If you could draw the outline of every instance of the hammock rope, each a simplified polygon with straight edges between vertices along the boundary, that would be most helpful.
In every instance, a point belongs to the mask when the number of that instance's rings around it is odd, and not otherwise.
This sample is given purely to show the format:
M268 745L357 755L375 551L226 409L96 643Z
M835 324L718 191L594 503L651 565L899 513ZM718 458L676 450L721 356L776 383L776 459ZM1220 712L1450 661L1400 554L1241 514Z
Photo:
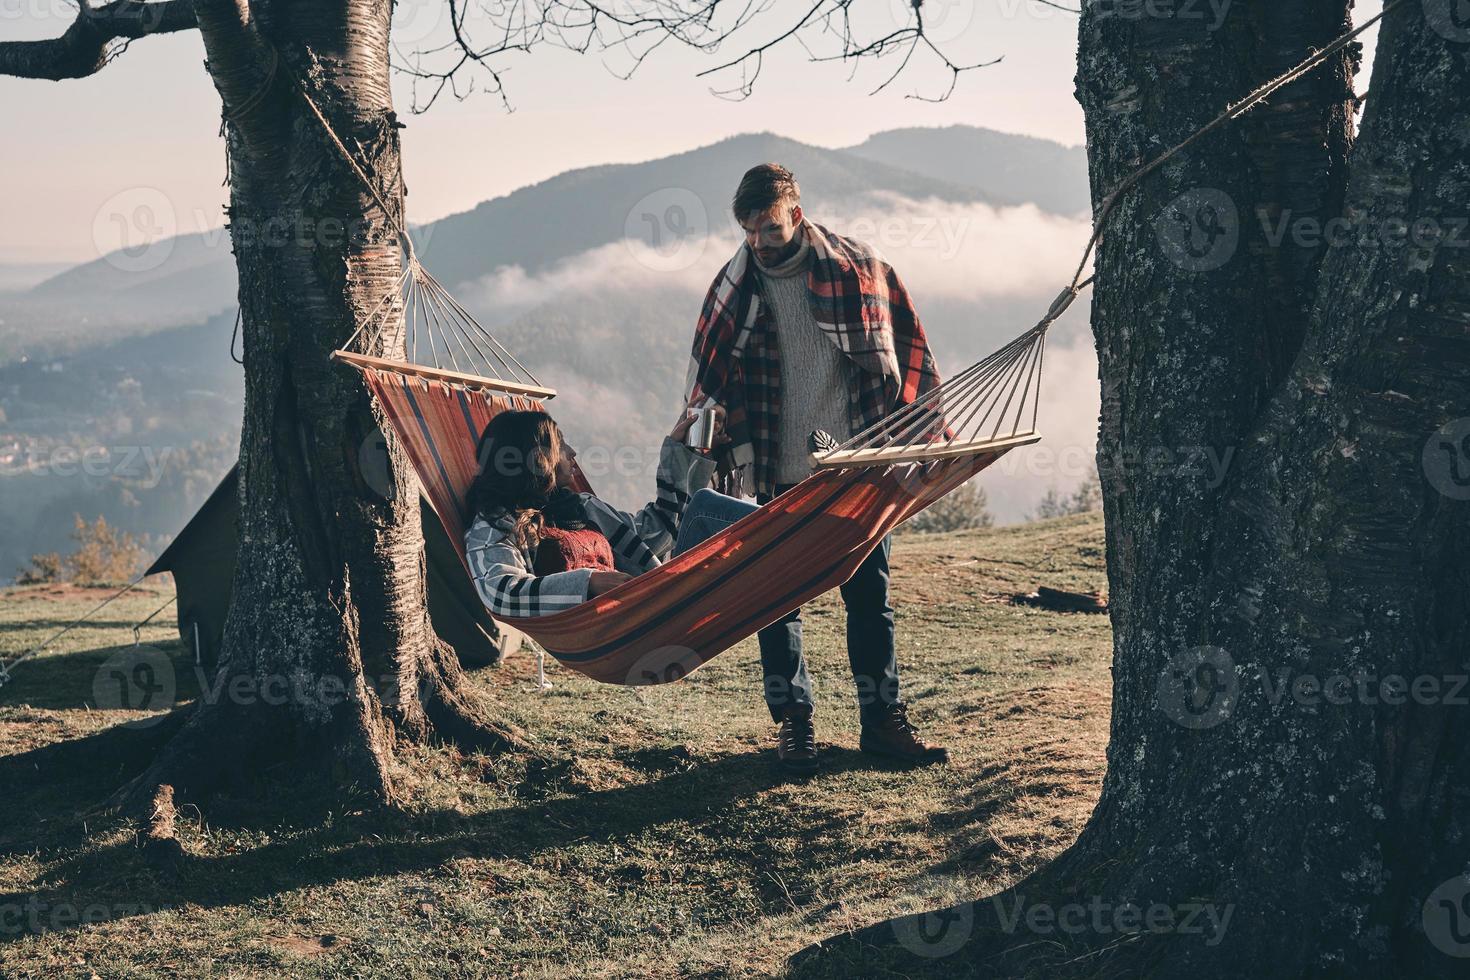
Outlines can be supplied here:
M1389 0L1378 14L1316 51L1284 73L1259 86L1179 143L1134 171L1122 181L1105 197L1094 218L1094 229L1072 280L1076 289L1100 240L1106 219L1112 212L1123 195L1152 173L1210 133L1245 114L1285 86L1306 76L1383 19L1406 0Z
M464 308L418 260L412 252L406 251L404 265L394 288L387 291L369 311L342 349L333 353L335 359L361 367L382 367L393 364L427 379L434 379L542 398L553 398L556 390L545 385ZM409 359L407 363L392 361L381 355L402 349Z

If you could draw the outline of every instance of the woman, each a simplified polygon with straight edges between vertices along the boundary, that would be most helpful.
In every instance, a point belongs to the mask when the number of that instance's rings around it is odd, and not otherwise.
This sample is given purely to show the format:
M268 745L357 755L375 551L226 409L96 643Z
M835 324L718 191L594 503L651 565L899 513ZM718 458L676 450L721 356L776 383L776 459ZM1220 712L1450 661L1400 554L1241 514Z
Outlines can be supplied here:
M687 446L684 440L695 418L686 415L663 441L656 480L657 498L635 514L620 511L593 495L573 490L576 456L549 415L539 411L504 411L492 419L482 434L477 453L481 469L467 496L471 522L465 536L466 552L477 591L492 614L509 617L541 616L561 611L604 593L681 552L757 508L753 505L706 489L717 465L710 455ZM729 440L717 430L716 442Z

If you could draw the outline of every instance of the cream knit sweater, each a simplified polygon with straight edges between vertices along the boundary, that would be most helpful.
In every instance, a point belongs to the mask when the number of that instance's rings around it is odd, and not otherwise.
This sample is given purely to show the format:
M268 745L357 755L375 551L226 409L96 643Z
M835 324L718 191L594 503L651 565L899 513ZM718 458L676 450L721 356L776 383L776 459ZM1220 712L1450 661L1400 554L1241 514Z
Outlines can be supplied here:
M756 261L762 292L774 316L780 372L780 411L777 426L777 459L774 478L779 485L799 482L812 472L807 439L812 430L821 428L842 441L852 435L849 402L857 368L818 324L812 312L807 284L813 248L806 241L791 259L768 269Z

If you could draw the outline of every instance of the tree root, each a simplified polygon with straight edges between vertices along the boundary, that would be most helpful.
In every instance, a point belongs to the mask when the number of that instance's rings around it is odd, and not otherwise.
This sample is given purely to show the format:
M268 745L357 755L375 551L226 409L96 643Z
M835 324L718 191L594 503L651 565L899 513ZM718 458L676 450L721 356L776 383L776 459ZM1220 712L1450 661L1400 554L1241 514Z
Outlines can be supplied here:
M143 842L144 858L154 867L166 870L176 867L184 857L183 847L176 835L176 822L177 814L174 803L174 790L170 784L160 784L156 788L151 805L151 812Z
M172 806L175 789L188 796L206 795L218 787L242 763L246 748L248 727L244 719L230 717L221 704L205 703L192 709L180 709L192 712L143 771L119 788L106 802L107 807L120 809L127 815L152 822L157 795L162 787L168 787L168 803Z
M526 734L513 725L490 721L492 702L472 686L458 665L452 650L442 643L436 643L431 670L427 671L421 689L421 704L435 734L466 751L535 753Z

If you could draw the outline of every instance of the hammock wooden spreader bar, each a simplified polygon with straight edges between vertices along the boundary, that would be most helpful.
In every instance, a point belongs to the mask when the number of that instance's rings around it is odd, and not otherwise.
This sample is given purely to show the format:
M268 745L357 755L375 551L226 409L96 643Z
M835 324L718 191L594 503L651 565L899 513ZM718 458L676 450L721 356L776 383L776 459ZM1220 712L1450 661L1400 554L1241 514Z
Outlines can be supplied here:
M409 249L396 289L386 293L340 350L334 351L331 358L363 369L389 369L425 379L543 399L555 397L556 389L543 385L420 264ZM382 354L402 350L406 360L388 358ZM362 350L351 349L361 340Z
M942 459L1035 443L1040 387L1040 377L1048 321L1010 341L1000 349L818 458L818 468L848 467Z

